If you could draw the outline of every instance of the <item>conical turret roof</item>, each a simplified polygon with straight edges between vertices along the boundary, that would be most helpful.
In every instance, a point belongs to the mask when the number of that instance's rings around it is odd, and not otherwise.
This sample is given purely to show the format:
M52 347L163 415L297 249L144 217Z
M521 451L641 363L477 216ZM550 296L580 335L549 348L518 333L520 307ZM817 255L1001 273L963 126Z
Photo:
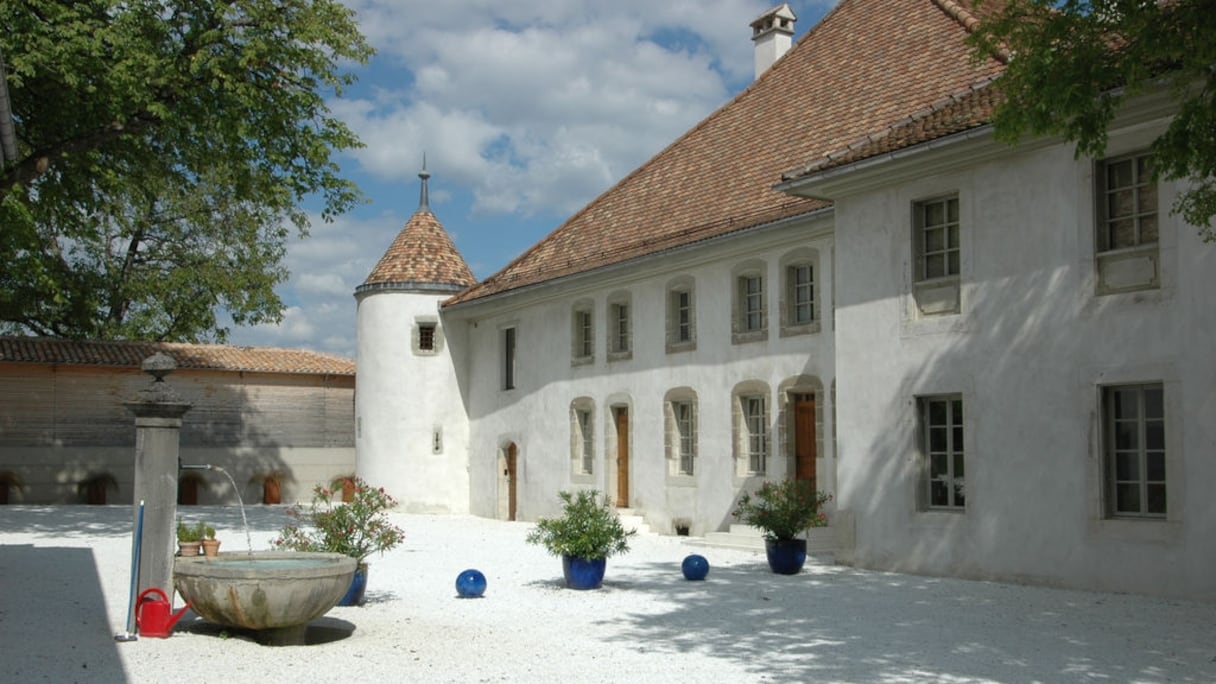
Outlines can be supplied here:
M474 284L476 280L440 222L430 210L427 200L427 175L424 161L420 207L409 219L392 244L362 284L356 288L356 293L378 290L412 290L457 292Z

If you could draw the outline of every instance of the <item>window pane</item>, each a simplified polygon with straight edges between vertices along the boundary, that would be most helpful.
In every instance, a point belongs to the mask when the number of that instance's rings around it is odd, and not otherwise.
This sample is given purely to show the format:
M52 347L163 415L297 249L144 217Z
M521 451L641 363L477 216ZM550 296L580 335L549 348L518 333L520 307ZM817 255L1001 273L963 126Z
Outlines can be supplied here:
M1133 191L1128 190L1111 193L1108 197L1108 217L1114 219L1128 217L1135 213L1135 195Z
M961 400L955 400L950 402L952 419L954 424L961 426L963 422L963 404ZM961 439L959 445L961 449Z
M929 420L931 425L945 425L947 414L947 403L944 401L929 401Z
M930 477L934 479L948 475L947 469L948 465L946 454L932 454L930 460L931 465L930 472Z
M1116 511L1123 513L1139 513L1141 510L1140 505L1139 484L1121 484L1116 486Z
M947 439L949 431L945 428L932 427L929 431L929 443L931 452L945 452L948 448L948 444Z
M962 453L955 452L953 461L954 469L953 476L957 479L963 478L965 474L964 467L964 457Z
M1130 450L1135 449L1139 446L1138 437L1137 422L1118 422L1115 426L1115 442L1114 447L1119 450Z
M1139 460L1138 455L1134 452L1122 452L1115 455L1116 466L1115 479L1119 481L1139 481Z
M1113 189L1131 186L1133 182L1133 168L1131 159L1126 159L1120 161L1108 163L1107 168L1107 185L1108 189Z
M1158 514L1163 515L1167 513L1166 506L1166 488L1164 484L1149 484L1147 487L1147 513Z
M933 506L949 506L949 489L946 482L942 481L935 481L931 483L930 492L930 504Z
M1140 235L1139 244L1150 244L1158 241L1158 236L1157 219L1155 215L1147 215L1140 218Z
M1151 482L1164 482L1166 478L1165 456L1163 452L1149 452L1146 456L1146 464L1147 474L1146 479Z
M1147 421L1145 428L1145 447L1150 450L1164 450L1165 446L1164 425L1162 421Z
M946 246L946 230L940 229L925 230L925 249L926 253L941 252Z
M1110 234L1111 248L1116 249L1136 246L1135 225L1134 219L1122 219L1117 221L1113 221L1110 226Z
M950 248L955 249L959 248L959 229L958 225L952 225L948 227L947 234L947 243Z
M947 200L947 211L948 221L952 223L957 223L959 220L959 204L957 199ZM957 245L957 242L953 243Z
M936 278L946 276L946 266L945 255L939 254L926 257L925 262L925 278Z
M1157 188L1155 183L1151 182L1147 182L1137 188L1137 200L1140 213L1145 214L1152 214L1156 212L1157 196Z
M959 251L952 251L948 253L947 268L947 274L952 275L958 274L960 271Z
M1143 391L1146 418L1154 419L1159 419L1164 417L1163 395L1163 390L1158 388L1147 388Z
M925 226L938 226L945 223L945 216L944 203L940 202L933 202L924 204L924 222Z
M965 506L965 500L964 483L961 481L956 481L954 491L954 506Z
M1134 389L1118 389L1113 392L1114 399L1115 415L1115 419L1133 419L1138 418L1139 413L1138 408L1138 392Z

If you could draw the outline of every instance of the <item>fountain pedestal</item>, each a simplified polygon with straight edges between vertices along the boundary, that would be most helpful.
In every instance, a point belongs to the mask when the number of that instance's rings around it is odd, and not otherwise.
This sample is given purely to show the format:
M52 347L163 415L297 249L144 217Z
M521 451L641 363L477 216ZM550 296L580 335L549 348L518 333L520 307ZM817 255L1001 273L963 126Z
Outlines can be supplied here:
M144 501L145 511L138 575L140 579L139 591L154 587L172 596L173 557L176 545L175 521L178 483L179 441L182 417L192 405L182 400L163 377L177 367L172 358L159 352L143 362L142 369L155 377L153 382L139 393L137 399L123 403L135 417L136 441L134 468L134 518L138 517L138 502Z

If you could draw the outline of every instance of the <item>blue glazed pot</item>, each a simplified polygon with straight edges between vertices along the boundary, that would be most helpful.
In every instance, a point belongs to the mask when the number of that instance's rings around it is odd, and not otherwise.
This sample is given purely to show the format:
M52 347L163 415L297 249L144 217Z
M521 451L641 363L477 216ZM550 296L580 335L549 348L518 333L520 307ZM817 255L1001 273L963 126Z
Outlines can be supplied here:
M767 559L771 570L777 574L791 575L800 572L806 560L806 539L773 540L765 539Z
M368 568L366 564L362 564L357 567L352 579L350 587L344 596L340 599L336 605L341 606L357 606L363 604L366 587Z
M564 578L568 588L579 590L597 589L601 586L606 567L606 558L594 559L586 559L566 555L562 557Z

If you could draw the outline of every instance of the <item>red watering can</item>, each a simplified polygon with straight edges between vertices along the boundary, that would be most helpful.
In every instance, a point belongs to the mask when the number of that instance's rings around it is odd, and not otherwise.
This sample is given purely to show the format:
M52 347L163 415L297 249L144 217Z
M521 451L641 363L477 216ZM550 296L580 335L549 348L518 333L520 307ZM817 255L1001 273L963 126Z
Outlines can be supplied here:
M136 618L139 634L150 637L167 638L175 625L191 604L189 603L175 614L172 613L170 604L166 595L161 589L154 587L146 590L139 595L137 603ZM160 597L154 596L150 597L150 593Z

